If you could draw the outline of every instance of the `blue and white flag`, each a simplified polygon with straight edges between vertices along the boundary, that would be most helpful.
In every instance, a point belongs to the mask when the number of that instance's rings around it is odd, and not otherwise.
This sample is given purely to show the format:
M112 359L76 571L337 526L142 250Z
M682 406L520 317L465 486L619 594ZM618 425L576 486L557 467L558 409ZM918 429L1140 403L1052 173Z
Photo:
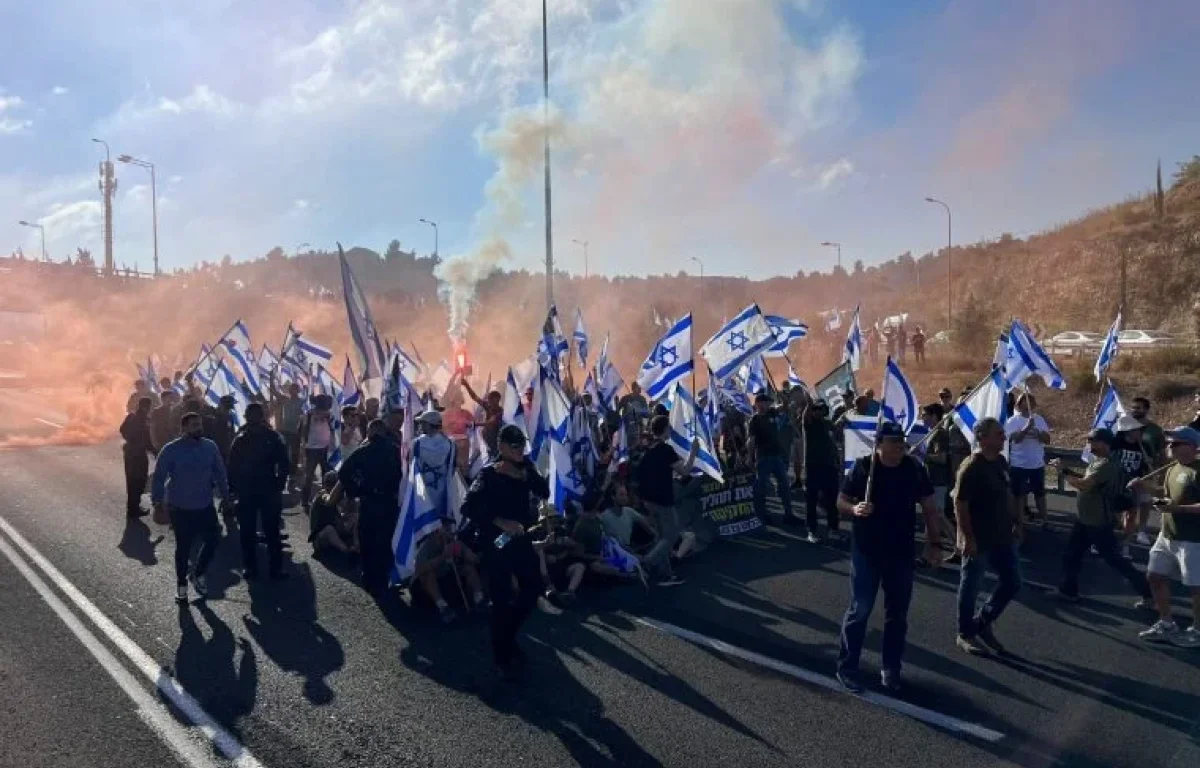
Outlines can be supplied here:
M992 364L993 367L1007 367L1008 361L1008 334L1005 332L1001 332L998 337L993 359Z
M692 473L706 475L720 483L724 482L720 465L707 424L695 402L682 384L677 384L673 394L673 406L670 412L670 425L669 442L681 459L686 462L690 454L693 440L697 440L699 445Z
M863 337L860 322L860 306L856 306L843 351L843 362L849 362L852 371L858 371L861 366L863 347Z
M918 407L916 396L913 389L896 362L889 357L886 364L881 405L885 418L899 424L906 434L917 423Z
M408 467L400 486L400 513L393 540L394 566L391 579L392 584L399 584L411 577L415 569L417 549L420 541L439 527L442 519L448 517L459 521L461 501L453 490L456 474L455 445L443 434L418 437L413 443Z
M262 390L259 380L258 368L248 330L243 321L239 319L219 341L218 346L224 349L226 356L232 359L233 363L232 367L240 373L253 394L261 394Z
M906 441L912 455L924 465L928 448L928 443L925 439L930 432L930 428L918 420L906 434Z
M811 390L808 385L804 382L792 366L789 365L787 381L793 388L799 388L811 394Z
M765 315L767 321L776 335L777 341L763 355L770 358L784 357L793 341L805 338L808 333L808 326L801 322L776 315Z
M629 574L638 572L640 568L640 561L636 556L626 551L614 537L605 534L602 538L601 558L603 562L621 573Z
M576 323L573 335L578 353L579 358L580 368L587 369L587 360L589 349L589 339L585 329L581 309L577 308L576 313Z
M1103 381L1106 371L1117 355L1119 346L1119 336L1122 326L1122 312L1118 311L1117 315L1106 336L1096 361L1094 371L1097 382Z
M341 245L338 243L338 250L343 286L343 291L352 341L360 363L361 380L365 383L372 380L382 380L386 375L383 348L366 299L348 263Z
M217 407L222 396L231 396L235 403L232 415L234 426L240 428L244 422L244 411L250 400L237 377L223 360L218 362L211 381L205 393L205 399L212 407Z
M550 500L554 507L560 514L564 513L568 502L582 503L586 493L586 481L582 474L572 461L570 445L553 439L548 441L549 453L549 470Z
M717 385L718 401L718 405L729 405L733 407L737 410L747 415L753 415L753 405L749 397L745 391L736 387L722 384L719 381Z
M577 467L581 467L586 478L590 480L595 474L595 468L599 458L592 429L592 423L590 415L586 409L581 406L577 406L572 409L569 421L568 434L568 444L570 448L573 463Z
M394 363L398 361L401 373L408 381L416 381L421 375L424 367L418 363L409 356L400 345L394 344L389 348L387 369L390 371Z
M878 424L877 419L872 417L853 416L845 419L843 423L844 453L843 469L847 474L853 467L855 462L860 458L869 457L874 450L875 440Z
M615 475L619 470L621 465L628 462L630 457L630 453L626 428L624 420L622 420L612 439L612 451L608 467L608 475Z
M280 359L284 362L290 362L309 376L318 364L328 364L332 359L332 351L300 333L289 323L284 343L281 349Z
M507 374L505 387L502 400L502 422L506 425L516 425L527 438L527 451L529 446L528 440L530 431L529 422L525 407L523 392L518 388L513 370L510 366Z
M599 396L598 403L607 411L615 410L618 392L623 388L625 383L615 365L609 364L601 375L597 388Z
M398 360L393 357L392 366L384 385L382 405L385 413L407 411L409 407L409 394L413 387L401 372Z
M336 402L340 402L343 389L341 383L323 366L318 366L317 372L313 382L313 393L328 395Z
M637 382L650 400L659 400L666 396L675 382L693 371L694 365L692 350L692 315L689 313L669 328L667 332L654 346L639 370Z
M1046 384L1053 389L1066 390L1066 381L1058 367L1044 350L1035 340L1027 328L1018 321L1014 320L1010 328L1007 346L1007 357L1005 373L1009 388L1018 386L1032 375L1040 376Z
M551 305L542 328L542 333L538 346L538 353L539 361L543 367L550 369L553 376L557 379L560 375L559 371L561 357L568 352L569 344L563 333L556 305Z
M1122 417L1127 415L1127 411L1120 399L1118 392L1111 382L1106 382L1103 396L1092 425L1092 429L1107 429L1116 434L1116 422ZM1093 458L1090 448L1090 444L1085 444L1081 458L1089 464Z
M963 402L955 406L952 412L953 420L973 449L977 446L974 430L976 424L983 418L996 418L1003 425L1007 418L1007 386L1004 375L1000 369L993 369L979 386L974 389Z
M342 382L340 403L343 407L348 406L357 406L361 404L362 397L360 388L356 379L348 356L347 355Z
M773 330L756 304L752 304L723 326L701 349L701 353L715 376L722 380L727 379L743 365L775 344L777 340Z
M718 383L710 370L706 401L704 405L704 416L710 435L720 434L722 418L721 400Z
M758 355L749 361L739 372L744 383L744 389L751 396L768 390L768 382L764 359L762 355Z
M602 380L605 376L607 371L610 366L608 352L610 334L606 333L604 341L601 346L597 359L596 366L597 377Z
M473 482L487 465L490 460L491 451L484 437L484 432L482 426L478 424L473 424L468 427L468 441L469 449L466 479L468 483Z
M280 366L280 358L270 349L268 345L264 344L257 358L257 362L260 380L265 381L270 381L273 375L277 380Z

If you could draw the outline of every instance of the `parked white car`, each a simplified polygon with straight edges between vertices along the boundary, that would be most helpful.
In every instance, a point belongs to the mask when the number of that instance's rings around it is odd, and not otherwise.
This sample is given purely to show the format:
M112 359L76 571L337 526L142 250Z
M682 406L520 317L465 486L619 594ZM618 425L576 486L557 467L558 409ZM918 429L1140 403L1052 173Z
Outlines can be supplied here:
M1178 343L1178 339L1171 334L1162 331L1146 330L1124 330L1119 333L1118 342L1121 347L1140 348L1145 348L1169 346Z
M1103 336L1097 333L1074 331L1065 331L1055 335L1044 342L1043 346L1047 352L1059 354L1079 354L1086 351L1096 351L1102 346Z

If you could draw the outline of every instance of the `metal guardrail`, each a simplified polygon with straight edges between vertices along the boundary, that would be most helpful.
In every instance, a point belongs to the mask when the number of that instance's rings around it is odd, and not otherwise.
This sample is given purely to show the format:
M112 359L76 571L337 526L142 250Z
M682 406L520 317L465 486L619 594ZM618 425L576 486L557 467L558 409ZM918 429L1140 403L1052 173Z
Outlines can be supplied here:
M1084 464L1081 450L1046 445L1045 452L1046 460L1059 459L1067 464L1080 465ZM1061 473L1055 472L1048 467L1047 476L1049 482L1051 472L1055 478L1052 486L1048 481L1047 491L1067 496L1073 496L1078 495L1076 491L1067 487L1065 481L1065 476Z

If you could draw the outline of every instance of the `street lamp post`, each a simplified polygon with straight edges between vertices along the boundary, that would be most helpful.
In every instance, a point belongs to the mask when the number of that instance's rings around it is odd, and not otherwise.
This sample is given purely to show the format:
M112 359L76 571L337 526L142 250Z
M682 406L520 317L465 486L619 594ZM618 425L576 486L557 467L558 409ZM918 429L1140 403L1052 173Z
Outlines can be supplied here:
M582 246L584 255L585 279L589 278L588 248L589 242L585 240L583 241L577 239L573 239L572 242Z
M152 221L153 243L153 272L156 277L160 274L157 234L157 209L156 180L155 167L153 163L133 157L127 154L118 155L118 160L126 164L130 164L149 169L151 178L152 196Z
M428 220L424 218L420 218L419 221L428 224L433 228L435 235L435 248L433 254L436 258L439 254L439 234L438 225L436 222Z
M23 220L17 222L23 226L33 228L40 230L41 236L41 261L46 262L45 241L45 228L42 224L28 222Z
M822 246L829 247L833 247L837 249L838 259L837 265L840 270L842 267L841 242L833 242L827 241L821 243Z
M952 216L950 207L943 201L930 197L926 197L924 201L934 204L940 205L945 209L947 216L947 317L947 331L952 330Z

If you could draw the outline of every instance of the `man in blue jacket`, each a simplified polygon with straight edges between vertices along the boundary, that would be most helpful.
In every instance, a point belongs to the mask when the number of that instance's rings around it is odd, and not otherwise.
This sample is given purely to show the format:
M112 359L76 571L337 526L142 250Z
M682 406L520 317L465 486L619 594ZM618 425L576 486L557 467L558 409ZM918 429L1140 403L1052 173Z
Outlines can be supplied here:
M199 414L192 412L183 416L181 422L182 436L163 447L158 456L153 477L151 498L157 513L165 503L170 514L176 537L175 563L177 583L175 601L186 604L190 555L196 542L200 541L200 548L191 577L193 588L200 599L207 597L205 572L215 553L220 529L213 500L214 489L223 501L229 497L225 467L216 443L203 437L203 423Z

